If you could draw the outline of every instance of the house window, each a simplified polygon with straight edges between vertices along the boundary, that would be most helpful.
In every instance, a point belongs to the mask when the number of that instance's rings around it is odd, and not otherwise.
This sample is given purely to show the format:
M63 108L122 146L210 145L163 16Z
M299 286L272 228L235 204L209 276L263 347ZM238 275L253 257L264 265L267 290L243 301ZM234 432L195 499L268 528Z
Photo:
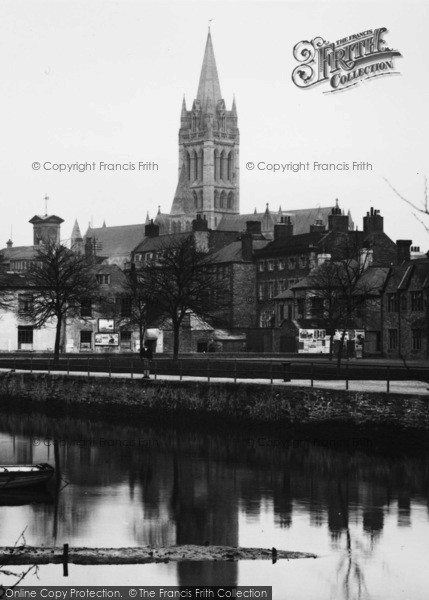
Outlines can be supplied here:
M279 306L279 320L281 323L284 319L284 313L285 315L284 308L285 308L283 304Z
M269 281L268 284L268 298L272 299L275 295L275 282L273 281Z
M307 264L307 257L305 255L301 255L299 259L299 264L300 268L306 268Z
M18 297L18 307L19 313L23 314L27 313L32 309L33 305L33 296L30 294L19 294Z
M147 252L146 255L146 261L152 260L153 258L153 253L151 252ZM175 225L175 223L172 224Z
M271 259L267 261L268 272L269 271L274 271L274 260Z
M259 283L258 288L258 296L259 300L263 300L265 296L265 287L264 283Z
M280 293L286 290L286 286L287 284L286 280L278 280L278 293Z
M82 298L81 301L81 316L84 317L92 317L92 299L90 298Z
M296 261L295 257L290 257L288 260L288 268L291 269L295 269L296 265Z
M18 326L18 350L31 350L33 345L33 326Z
M120 335L120 345L121 349L131 349L132 332L130 331L122 331Z
M265 264L264 261L259 261L258 266L259 271L262 272L263 272L265 268Z
M80 350L84 349L89 350L92 348L92 331L82 330L80 333Z
M412 329L412 349L415 350L421 350L422 348L422 330L420 329Z
M278 270L284 270L285 268L285 260L283 259L278 259L278 263L277 261L278 266Z
M323 298L317 297L312 297L311 300L311 316L317 318L322 318L323 316L323 308L324 304L323 302Z
M132 299L127 297L123 298L121 298L121 316L124 317L131 317L132 311Z
M398 330L396 329L390 329L388 330L389 344L389 350L396 350L398 347Z
M407 298L405 294L401 295L400 306L401 304L401 310L405 312L406 310L407 312Z
M396 293L388 293L387 296L387 308L388 312L397 312L398 310L398 297Z
M305 315L305 298L298 298L297 301L297 308L298 318L303 318Z
M421 291L413 291L415 292L411 292L411 310L414 311L423 311L423 292Z
M260 320L260 326L263 328L267 328L276 326L275 325L275 316L274 311L272 308L271 310L267 310L262 312Z
M96 276L97 283L102 285L106 285L110 284L110 274L97 273Z

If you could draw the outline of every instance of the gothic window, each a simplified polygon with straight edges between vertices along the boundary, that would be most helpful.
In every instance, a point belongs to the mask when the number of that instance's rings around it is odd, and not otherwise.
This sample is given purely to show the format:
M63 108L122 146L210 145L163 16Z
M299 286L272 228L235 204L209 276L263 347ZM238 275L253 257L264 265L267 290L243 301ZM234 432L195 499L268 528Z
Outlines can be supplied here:
M186 166L188 178L190 181L191 177L191 158L189 152L187 152L186 155Z
M225 191L222 191L220 197L220 207L222 210L225 206L225 199L226 195Z
M233 207L233 201L234 195L233 197L233 192L229 192L227 202L227 207L228 209L232 209Z
M198 209L198 199L197 194L194 190L193 193L194 205L195 209Z
M219 159L219 154L217 150L216 148L214 151L214 178L216 182L218 180L219 168L219 163L218 165Z
M224 151L222 151L220 155L219 164L220 165L219 172L219 176L221 180L223 180L225 176L225 158Z
M179 232L180 233L182 228L181 226L181 222L177 222L177 232Z
M201 210L203 207L203 192L201 189L199 192L200 208Z
M198 179L198 175L199 163L198 155L195 150L193 154L194 168L194 172L193 177L194 181Z
M214 195L214 207L215 209L219 208L219 194L218 190L215 190Z
M203 178L203 151L201 148L198 154L198 165L197 178L200 180L204 179Z
M227 162L227 178L230 182L232 179L232 153L231 151L228 155Z

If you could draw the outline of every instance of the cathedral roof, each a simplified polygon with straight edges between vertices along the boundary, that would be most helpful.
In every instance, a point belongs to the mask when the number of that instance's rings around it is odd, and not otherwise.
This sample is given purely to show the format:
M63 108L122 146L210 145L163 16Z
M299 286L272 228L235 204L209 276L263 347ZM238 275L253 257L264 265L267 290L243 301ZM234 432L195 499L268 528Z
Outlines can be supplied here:
M212 103L213 108L216 107L217 102L222 98L216 64L210 31L209 31L206 44L205 51L198 88L197 99L201 101L201 105L204 110L207 100L210 99Z
M328 216L331 212L333 207L320 207L287 211L272 211L239 215L224 215L219 224L218 229L229 231L241 231L246 230L246 221L260 221L262 224L262 232L269 230L273 230L273 225L280 221L280 216L290 216L294 227L294 235L306 233L310 232L310 226L314 224L317 219L321 219L326 227L328 223Z
M172 206L170 216L179 215L186 215L192 217L195 213L194 199L189 185L189 181L185 165L182 165L178 183Z
M235 241L222 248L218 251L213 254L211 258L212 261L217 263L248 262L243 260L242 247L242 241ZM269 242L269 240L253 240L253 250L260 250L266 246Z
M85 240L88 238L95 238L96 241L97 255L106 257L110 257L129 254L144 238L145 234L145 224L137 224L135 225L126 225L106 227L94 228L89 227L85 235Z

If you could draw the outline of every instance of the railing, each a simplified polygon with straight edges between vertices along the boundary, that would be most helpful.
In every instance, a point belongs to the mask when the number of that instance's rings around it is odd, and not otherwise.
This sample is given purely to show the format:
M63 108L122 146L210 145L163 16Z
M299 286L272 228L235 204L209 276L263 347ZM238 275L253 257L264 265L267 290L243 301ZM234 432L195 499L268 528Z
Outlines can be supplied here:
M292 381L306 381L306 385L316 387L318 382L335 381L337 386L342 382L342 389L349 390L351 381L373 381L384 382L383 390L389 393L393 381L429 381L429 369L422 367L410 367L399 365L365 365L345 362L339 369L334 361L291 361L255 359L225 359L209 356L203 358L180 358L176 361L170 358L153 359L150 364L151 379L156 379L163 376L173 376L181 381L195 377L201 378L210 382L216 379L222 379L234 382L241 380L259 380L268 381L272 384ZM59 372L66 374L75 373L83 374L89 377L103 374L109 377L121 375L133 378L142 376L145 370L143 361L136 357L119 357L111 356L93 357L61 357L58 361L52 358L32 357L12 357L0 358L0 369L20 370L32 372L43 371L49 374Z

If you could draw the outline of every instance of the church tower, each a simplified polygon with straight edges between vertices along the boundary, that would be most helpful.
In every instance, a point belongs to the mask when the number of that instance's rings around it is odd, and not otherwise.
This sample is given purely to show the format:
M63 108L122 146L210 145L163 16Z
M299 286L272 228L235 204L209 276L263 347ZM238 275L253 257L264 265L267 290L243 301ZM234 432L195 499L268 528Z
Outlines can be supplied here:
M223 216L239 214L239 131L237 125L237 112L234 98L231 110L227 110L221 92L210 31L209 29L198 88L197 96L188 112L184 98L181 113L181 124L179 132L179 181L170 215L173 222L181 223L176 230L187 230L187 224L198 214L206 218L210 229L216 229Z

